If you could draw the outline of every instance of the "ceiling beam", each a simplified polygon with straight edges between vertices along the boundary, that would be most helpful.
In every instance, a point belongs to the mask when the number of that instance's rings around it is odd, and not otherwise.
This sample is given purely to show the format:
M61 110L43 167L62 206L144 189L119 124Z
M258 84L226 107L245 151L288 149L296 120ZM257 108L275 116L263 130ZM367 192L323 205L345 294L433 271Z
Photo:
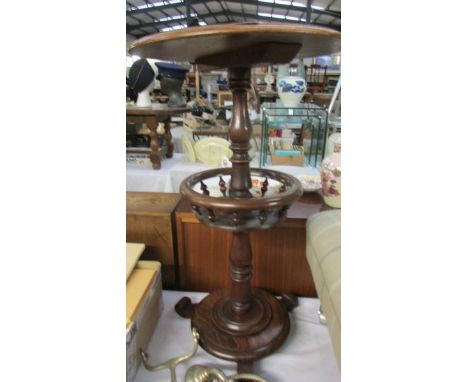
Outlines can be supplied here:
M148 27L153 26L158 27L162 25L174 23L181 21L187 20L187 19L186 15L185 17L177 19L178 20L169 20L163 23L161 22L150 23L146 23L138 25L130 26L132 25L127 25L127 33L134 31L143 27ZM208 14L198 14L197 17L202 18L206 17L210 17L210 16L209 12ZM213 15L220 16L224 14L224 12L215 12L217 13L213 13Z
M307 0L306 15L306 22L309 23L310 23L311 19L311 6L312 0Z
M328 5L326 8L326 10L329 10L332 5L336 2L336 0L332 0Z
M187 24L189 25L190 24L192 20L191 13L191 0L185 0L184 3L185 3L186 15Z
M255 18L259 20L272 21L286 23L295 23L305 25L306 23L299 21L273 18L269 17L246 13L244 14L230 11L232 12L229 13L233 16L241 17L246 16L246 17ZM322 23L313 23L310 25L314 25L326 27L339 31L341 31L341 25L329 25Z
M219 21L213 13L210 7L207 6L205 2L204 5L204 6L211 16L215 19L216 23L219 23Z
M132 15L130 15L128 16L135 20L140 24L138 25L142 25L143 23L141 20ZM156 19L152 16L146 12L143 12L143 14L144 14L154 21L159 21ZM130 7L134 7L135 6L127 1L127 3ZM159 30L160 29L156 28L155 32L159 32ZM169 16L167 13L163 12L161 12L167 16ZM167 26L170 26L166 24L164 24Z
M299 21L289 20L283 19L279 19L263 16L258 16L257 14L243 13L238 12L228 11L229 16L234 17L240 17L242 18L247 17L257 19L259 20L272 21L283 23L294 23L301 24L305 25L306 23ZM171 21L169 20L165 22L145 23L138 25L131 26L127 24L127 33L131 33L136 30L146 27L155 27L157 28L164 24L169 24L172 22L176 23L184 20L187 18L179 18L181 19ZM326 27L339 31L341 31L341 25L329 25L321 23L311 23L314 25ZM209 14L200 14L197 16L201 18L208 17L213 15L220 16L226 14L222 12L216 12L211 15Z
M228 19L228 22L231 22L232 20L228 14L228 12L225 8L223 4L222 0L218 0L218 4L219 3L221 7L224 12L224 16Z
M163 10L160 10L161 13L167 18L167 17L171 17L170 15ZM183 26L183 24L179 22L179 25ZM168 27L170 26L166 24L167 28ZM158 20L154 19L157 21L160 21Z
M125 11L127 16L132 16L132 15L144 13L152 11L163 11L168 9L172 9L178 6L184 5L183 1L179 3L170 4L166 4L161 6L150 6L146 8L137 9L136 7L133 9Z
M306 8L297 6L264 2L260 2L256 0L237 0L236 3L241 4L259 6L266 6L274 8L281 9L289 11L298 11L303 12ZM150 6L146 8L138 9L127 10L126 12L127 16L131 16L136 14L145 13L152 11L157 11L170 9L184 4L184 2L180 2L182 3L167 4L160 6ZM318 15L326 15L330 16L341 19L341 12L336 12L328 10L322 10L309 7L308 8L314 13ZM191 0L191 5L206 3L206 1L202 0Z
M297 11L302 12L308 8L302 7L298 6L281 4L265 2L260 2L256 0L237 0L236 3L241 4L266 6L279 9L290 11ZM323 15L326 15L338 18L341 18L341 12L335 12L327 10L322 10L309 7L312 13ZM200 2L200 0L192 0L195 2Z

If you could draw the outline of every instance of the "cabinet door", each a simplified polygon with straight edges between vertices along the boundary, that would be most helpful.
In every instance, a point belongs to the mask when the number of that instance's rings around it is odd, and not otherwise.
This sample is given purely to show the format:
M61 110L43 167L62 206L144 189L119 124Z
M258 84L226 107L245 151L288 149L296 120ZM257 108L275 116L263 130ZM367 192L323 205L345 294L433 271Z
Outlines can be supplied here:
M173 232L171 224L171 216L155 216L135 215L127 214L126 242L131 242L144 243L146 248L142 258L147 259L156 260L162 263L162 279L164 288L176 288L175 261L173 238Z
M251 239L253 262L253 271L252 284L256 287L264 288L274 293L292 293L302 296L317 297L311 274L305 255L306 234L305 229L305 221L287 221L276 227L263 231L255 231L250 234ZM229 286L229 252L232 239L231 233L226 231L207 227L190 214L177 213L177 231L181 289L186 290L211 292L211 291Z

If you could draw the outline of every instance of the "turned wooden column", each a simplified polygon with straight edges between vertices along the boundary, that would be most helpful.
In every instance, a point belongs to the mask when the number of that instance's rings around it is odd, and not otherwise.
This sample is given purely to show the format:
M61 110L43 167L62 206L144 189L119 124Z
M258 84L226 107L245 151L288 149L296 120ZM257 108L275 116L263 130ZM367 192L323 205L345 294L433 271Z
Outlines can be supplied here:
M173 158L174 146L172 139L171 128L170 129L171 118L167 117L164 121L165 136L165 140L167 145L167 150L166 157L169 158Z
M248 232L234 232L230 253L230 275L231 279L230 300L232 312L237 320L241 320L251 306L252 295L251 288L252 266L252 252Z
M230 183L230 197L250 197L249 189L252 187L248 151L250 147L250 140L252 132L252 127L249 119L247 99L247 94L250 87L250 67L235 67L229 69L228 75L229 83L229 87L233 95L233 110L229 132L229 135L232 142L230 147L233 152L231 159L233 171Z
M161 169L161 161L159 155L158 156L159 144L156 130L157 128L157 123L156 118L152 117L147 117L145 123L146 121L147 126L150 131L150 146L151 150L150 155L150 161L151 159L153 169Z

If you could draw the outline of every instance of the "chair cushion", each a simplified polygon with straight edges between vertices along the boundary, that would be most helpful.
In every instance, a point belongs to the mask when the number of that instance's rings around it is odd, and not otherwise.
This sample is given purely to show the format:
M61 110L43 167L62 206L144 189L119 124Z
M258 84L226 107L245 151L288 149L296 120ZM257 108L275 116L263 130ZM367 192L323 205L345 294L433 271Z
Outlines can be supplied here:
M319 213L312 216L308 219L306 227L307 233L306 254L312 273L318 296L320 300L323 312L326 317L328 327L338 366L340 367L341 361L341 252L341 210L331 210Z

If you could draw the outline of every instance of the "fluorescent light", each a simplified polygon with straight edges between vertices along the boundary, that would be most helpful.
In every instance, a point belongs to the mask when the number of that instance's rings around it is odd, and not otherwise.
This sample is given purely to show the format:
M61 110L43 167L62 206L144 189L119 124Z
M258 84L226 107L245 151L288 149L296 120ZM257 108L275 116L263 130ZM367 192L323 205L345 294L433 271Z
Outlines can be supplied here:
M182 0L168 0L170 1L162 2L158 2L140 5L135 8L140 9L145 9L149 8L160 7L169 4L174 4L181 3L184 1Z
M258 16L267 17L271 18L271 14L267 13L258 12L257 14Z
M284 17L288 20L299 21L299 18L297 17L289 16Z
M287 5L291 5L291 1L277 0L275 0L275 4Z
M179 15L166 17L164 18L160 18L159 20L155 20L155 22L162 22L175 20L182 19L186 18L187 17L183 14L181 14ZM191 13L192 18L193 17L195 17L198 15L195 13Z
M259 2L274 3L274 0L259 0Z
M201 21L200 20L199 25L203 26L207 25L207 23L203 21Z
M280 19L285 19L285 15L271 14L272 19L273 18Z
M306 5L301 3L294 2L293 1L291 5L298 7L306 7Z
M319 10L324 10L325 8L324 7L316 6L312 5L311 8Z

